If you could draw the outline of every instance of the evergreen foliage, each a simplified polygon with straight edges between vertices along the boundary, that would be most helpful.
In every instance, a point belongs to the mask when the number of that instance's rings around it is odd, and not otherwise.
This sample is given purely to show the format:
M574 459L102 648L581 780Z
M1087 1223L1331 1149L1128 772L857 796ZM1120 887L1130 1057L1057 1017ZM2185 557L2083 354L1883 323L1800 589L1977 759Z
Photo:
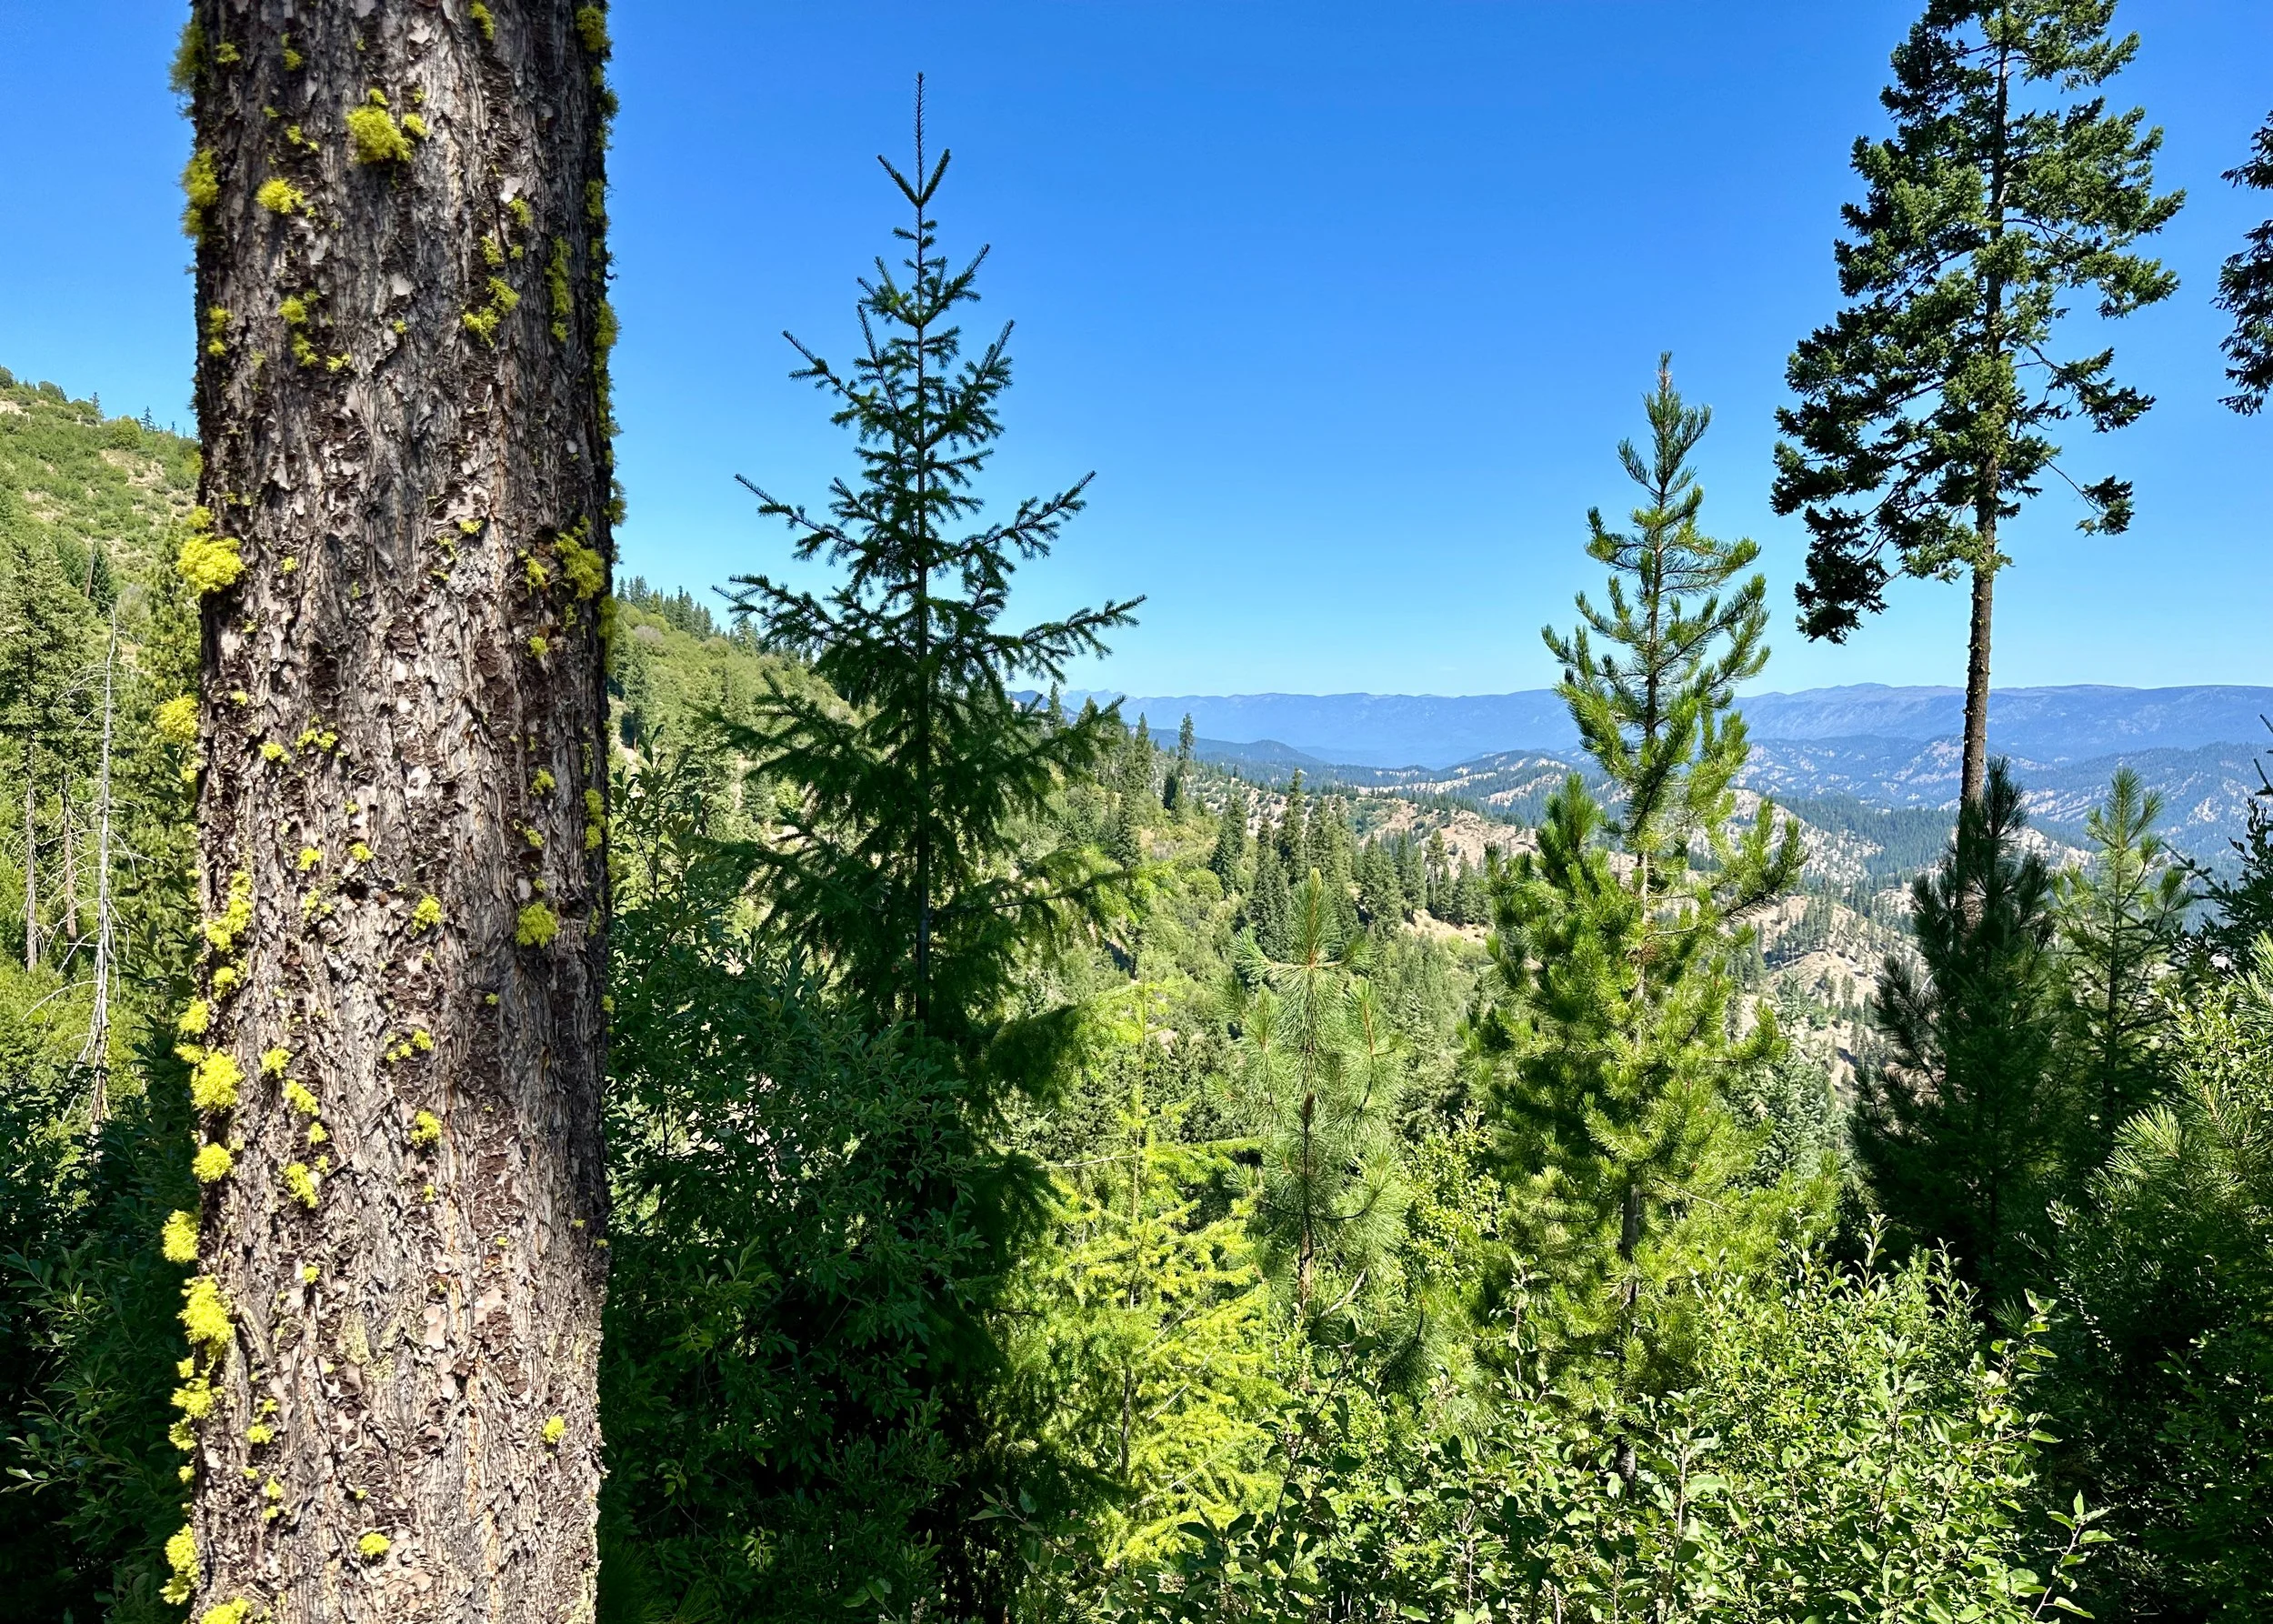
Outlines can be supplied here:
M1237 965L1247 996L1239 1007L1241 1093L1262 1134L1263 1177L1256 1224L1265 1264L1291 1307L1295 1322L1313 1346L1347 1358L1369 1336L1394 1296L1393 1253L1407 1198L1392 1131L1405 1079L1400 1042L1337 925L1327 886L1315 869L1290 893L1287 955L1277 959L1245 939Z
M962 1508L972 1488L971 1390L990 1381L1000 1358L984 1318L1005 1278L1012 1237L996 1188L1007 1168L976 1132L953 1078L892 1030L877 1031L782 953L744 906L749 874L735 846L711 834L731 813L716 750L644 757L617 783L615 856L621 890L608 1121L616 1210L604 1384L614 1462L604 1503L604 1618L642 1619L653 1605L706 1606L738 1618L803 1619L963 1578L938 1569L971 1560Z
M2186 915L2193 900L2185 870L2156 831L2163 808L2160 796L2142 790L2136 774L2127 767L2116 772L2107 801L2088 817L2088 832L2096 848L2090 866L2061 874L2055 887L2063 995L2070 1023L2071 1073L2091 1127L2078 1161L2088 1170L2098 1166L2115 1129L2153 1101L2166 1072L2160 1049L2174 1016L2163 983L2183 942Z
M1007 326L976 356L964 359L956 308L974 300L981 254L956 270L940 254L931 206L949 165L946 153L926 166L919 95L913 176L879 159L911 216L895 234L906 246L904 280L880 259L859 304L863 349L846 372L799 345L806 377L836 403L832 420L856 434L858 481L836 481L826 516L756 490L765 513L790 526L798 559L826 558L844 574L824 596L759 576L736 577L736 610L755 619L767 645L806 657L833 698L770 687L756 723L732 736L765 771L802 787L790 839L752 849L769 872L768 904L776 930L817 956L880 1016L911 1019L973 1058L995 1037L1025 945L1056 928L1064 908L1093 895L1096 876L1069 849L1028 850L1021 836L1065 778L1087 775L1118 735L1109 711L1047 728L1009 690L1022 677L1062 681L1068 659L1104 652L1103 634L1129 621L1134 599L1013 631L996 627L1017 563L1043 556L1080 506L1085 480L1050 496L1023 500L1006 520L956 534L982 506L970 488L1002 430L998 403L1011 378Z
M1991 766L1985 796L1961 808L1957 834L1940 867L1911 888L1918 960L1892 957L1886 967L1872 1013L1894 1048L1891 1064L1859 1080L1855 1147L1877 1199L1908 1242L1948 1246L1992 1305L2004 1307L2040 1279L2048 1200L2058 1193L2062 1155L2078 1128L2074 1100L2057 1071L2061 1017L2055 946L2054 883L2040 855L2025 846L2022 794L2001 758Z
M1177 1549L1181 1527L1195 1516L1227 1520L1267 1492L1267 1419L1280 1406L1271 1299L1255 1254L1256 1193L1239 1178L1230 1144L1191 1140L1179 1135L1197 1101L1168 1097L1167 997L1158 984L1138 981L1113 997L1103 1014L1102 1083L1120 1093L1112 1125L1087 1162L1066 1177L1056 1217L1056 1238L1030 1270L1017 1308L1032 1327L1054 1447L1071 1461L1087 1462L1107 1490L1094 1558L1104 1573L1124 1572Z
M1892 575L1975 580L1964 799L1979 797L1986 764L1990 581L2006 561L1998 529L2059 469L2056 425L2077 416L2102 434L2136 422L2152 401L2112 376L2112 351L2058 356L2055 338L2074 296L2092 296L2101 319L2119 318L2169 296L2177 277L2132 248L2171 219L2182 197L2151 188L2160 130L2142 130L2143 112L2109 113L2101 89L2137 53L2137 36L2110 36L2115 0L1931 0L1893 57L1894 81L1881 94L1894 133L1856 142L1852 165L1867 186L1864 201L1842 208L1847 235L1834 247L1845 309L1797 346L1787 372L1799 405L1780 409L1775 511L1803 514L1811 536L1807 577L1797 587L1804 632L1839 642L1882 606ZM2113 476L2076 487L2087 504L2086 529L2121 533L2132 517L2131 485Z
M2091 1182L2063 1240L2060 1295L2070 1309L2059 1326L2053 1429L2066 1441L2064 1469L2071 1480L2089 1483L2113 1508L2125 1539L2094 1602L2099 1618L2191 1617L2234 1622L2258 1615L2273 1589L2273 938L2266 938L2244 970L2203 995L2179 1016L2170 1046L2174 1063L2164 1096L2123 1126L2105 1168Z
M2228 970L2248 964L2258 937L2273 932L2273 782L2261 761L2258 766L2259 788L2251 795L2244 834L2229 843L2238 860L2233 873L2222 876L2195 867L2194 877L2202 900L2208 905L2194 934L2192 957L2215 969Z
M2273 220L2249 231L2244 247L2225 260L2219 274L2218 306L2232 316L2235 326L2223 345L2229 363L2228 376L2237 389L2224 403L2238 413L2251 415L2261 409L2273 388ZM2224 175L2228 182L2263 191L2273 191L2273 115L2253 137L2253 156Z
M1623 442L1619 459L1646 496L1629 536L1610 532L1595 513L1588 552L1613 570L1607 614L1579 599L1585 627L1568 638L1544 634L1565 669L1562 691L1587 748L1620 798L1614 859L1600 807L1575 774L1550 801L1537 847L1495 873L1493 954L1500 995L1477 1026L1478 1048L1496 1064L1494 1110L1516 1202L1513 1272L1533 1297L1542 1340L1570 1355L1614 1355L1617 1385L1638 1378L1656 1356L1644 1323L1643 1293L1666 1290L1687 1243L1673 1237L1688 1215L1715 1209L1754 1157L1727 1107L1727 1092L1777 1055L1777 1028L1766 1018L1738 1038L1731 1005L1744 917L1792 885L1804 857L1796 827L1764 803L1752 828L1732 840L1733 780L1747 753L1742 721L1729 714L1736 684L1761 668L1764 583L1755 576L1724 603L1717 594L1757 554L1748 543L1719 544L1697 529L1702 496L1687 465L1709 416L1684 406L1664 368L1645 404L1653 436L1647 456Z
M1610 575L1568 635L1547 631L1590 765L1547 793L1535 774L1486 802L1387 781L1250 783L1092 702L1067 715L1060 684L1135 602L1006 629L1010 583L1081 508L1082 483L983 522L976 491L1001 435L1008 331L968 355L957 325L980 265L941 258L919 106L914 167L894 168L904 261L865 279L850 367L798 350L859 460L816 512L757 493L833 586L739 576L726 615L633 578L607 606L611 1003L607 1138L613 1275L602 1350L601 1624L749 1619L1134 1624L1140 1620L1751 1621L2255 1617L2273 1586L2273 786L2222 877L2181 865L2128 772L2088 820L2089 864L2054 877L1998 762L1903 910L1877 888L1944 845L1949 814L1812 802L1809 821L1879 844L1861 887L1785 905L1804 856L1788 817L1736 817L1748 742L1734 697L1767 659L1757 549L1706 535L1693 461L1710 420L1660 374L1620 462L1640 493L1622 529L1590 512L1587 550ZM187 891L197 606L171 572L196 456L186 441L0 374L1 706L0 848L0 1589L23 1617L175 1624L164 1546L181 1519L174 1422L191 1093L174 1040L195 929ZM1856 148L1867 191L1838 250L1847 309L1795 355L1777 500L1813 526L1807 629L1843 637L1895 575L1975 572L1986 593L2008 520L2056 466L2064 414L2111 430L2148 407L2100 356L2048 361L2075 296L2116 316L2166 296L2171 278L2135 250L2177 206L2149 185L2158 136L2098 93L2132 54L2106 0L1932 0L1895 64L1893 135ZM90 727L115 624L117 1015L91 1044ZM2222 284L2241 411L2264 398L2257 274L2260 231ZM2128 487L2092 486L2093 524L2123 526ZM1867 1028L1857 986L1890 942Z

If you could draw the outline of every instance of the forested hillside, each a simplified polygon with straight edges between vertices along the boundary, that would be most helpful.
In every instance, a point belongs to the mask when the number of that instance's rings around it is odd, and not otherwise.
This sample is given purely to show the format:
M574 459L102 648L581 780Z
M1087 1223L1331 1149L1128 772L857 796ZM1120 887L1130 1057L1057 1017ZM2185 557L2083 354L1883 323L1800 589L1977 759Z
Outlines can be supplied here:
M603 1616L650 1619L704 1596L733 1616L788 1618L928 1594L989 1597L1033 1617L1294 1616L1378 1595L1446 1616L1487 1595L1605 1609L1662 1595L1741 1598L1745 1616L1797 1618L1778 1599L1860 1587L2028 1611L2086 1528L2131 1530L2065 1588L2194 1582L2152 1529L2190 1526L2151 1480L2056 1358L2138 1360L2132 1278L2105 1248L2160 1244L2123 1203L2157 1198L2067 1174L2066 1128L2014 1140L2037 1189L2067 1177L2098 1229L2066 1280L1988 1248L1902 1256L1952 1199L1880 1179L1905 1152L1875 1074L1908 1042L1884 967L1918 965L1907 879L1945 858L1948 817L1819 800L1768 815L1797 857L1760 845L1762 803L1727 791L1687 862L1643 834L1619 761L1483 763L1474 775L1354 784L1205 761L1192 736L1032 701L1026 714L1092 752L1019 818L1016 849L1049 852L1082 897L1073 929L1019 969L1016 998L1053 1025L1049 1086L1013 1085L976 1112L952 1063L909 1038L873 1033L769 923L772 862L809 803L767 750L785 707L853 714L763 620L630 580L615 596L609 700L617 923L610 1131L618 1207L604 1394L613 1473L603 1508ZM33 1539L6 1547L21 1592L119 1619L166 1618L165 1356L168 1276L151 1239L186 1191L166 1028L185 965L184 753L157 717L183 670L165 606L187 448L17 386L11 470L11 613L59 629L42 678L61 697L33 733L39 965L10 968L11 1465ZM1690 975L1726 1004L1708 1028L1644 1028L1624 1041L1715 1056L1705 1093L1648 1080L1590 1085L1626 1113L1572 1137L1555 1114L1560 1068L1624 1020L1608 989L1533 978L1592 963L1643 852L1727 920ZM2127 836L2103 818L2098 844L2047 847L2075 888L2045 893L2047 1078L2096 1076L2090 995L2143 997L2151 958L2184 969L2176 927L2126 911ZM89 1118L95 767L84 756L115 602L116 959L107 1120ZM2198 1073L2250 1021L2254 982L2128 1041ZM2076 1312L2031 1318L2017 1280L2097 1292ZM1867 1559L1840 1531L1862 1508L1903 1531ZM1906 1385L1933 1419L1923 1431L1876 1408L1882 1383ZM2091 910L2108 907L2144 958L2112 958ZM2090 1451L2031 1439L2055 1407ZM1763 1397L1788 1389L1831 1407L1785 1415ZM2212 1426L2222 1399L2172 1397Z
M703 595L617 573L606 207L612 44L603 6L368 5L272 39L206 0L176 63L198 142L184 179L199 279L202 445L0 372L0 1580L9 1616L79 1624L2030 1624L2055 1616L2239 1624L2273 1606L2273 785L2249 747L1990 754L1989 587L2072 420L2118 429L2149 405L2092 355L2038 369L2085 289L2110 321L2171 291L2137 248L2178 206L2151 189L2157 138L2095 95L2130 55L2104 4L1931 7L1895 58L1894 136L1859 145L1838 316L1794 351L1774 497L1815 539L1798 602L1809 634L1843 638L1898 573L1971 584L1973 649L1956 734L1755 737L1740 696L1774 678L1760 547L1722 533L1698 473L1713 416L1667 355L1602 446L1599 501L1567 516L1591 584L1542 634L1561 745L1408 767L1213 738L1198 717L1065 697L1146 611L1146 582L1028 625L1017 570L1083 537L1087 476L1003 502L990 465L1010 423L1011 328L976 328L981 255L942 221L954 178L917 106L912 163L884 162L878 257L837 344L791 342L842 461L756 473L749 567ZM2236 256L2237 398L2263 400L2270 269ZM2093 526L2123 529L2131 489L2114 476L2078 488Z

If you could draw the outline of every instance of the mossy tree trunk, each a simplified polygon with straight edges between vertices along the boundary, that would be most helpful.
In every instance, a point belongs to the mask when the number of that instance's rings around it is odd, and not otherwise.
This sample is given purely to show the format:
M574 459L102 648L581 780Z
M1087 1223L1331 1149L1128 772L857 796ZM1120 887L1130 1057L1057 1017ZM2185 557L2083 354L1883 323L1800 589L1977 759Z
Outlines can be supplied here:
M196 151L185 179L196 256L202 497L180 564L204 597L200 827L205 943L201 995L183 1021L201 1125L202 1211L168 1230L169 1252L196 1261L184 1317L192 1341L175 1440L191 1452L192 1525L169 1550L196 1619L454 1621L589 1619L600 1441L594 1410L607 1213L598 1108L604 1033L604 627L611 500L603 203L605 15L573 0L196 0L178 73L192 95Z

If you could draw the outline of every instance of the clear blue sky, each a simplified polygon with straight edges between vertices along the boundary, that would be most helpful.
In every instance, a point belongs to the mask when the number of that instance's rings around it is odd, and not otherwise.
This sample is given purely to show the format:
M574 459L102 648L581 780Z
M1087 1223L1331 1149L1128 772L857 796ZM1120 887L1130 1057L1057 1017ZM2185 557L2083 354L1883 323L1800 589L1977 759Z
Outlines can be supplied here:
M1627 506L1613 455L1661 348L1674 349L1679 383L1718 414L1703 458L1711 527L1763 543L1783 627L1764 687L1962 680L1962 591L1919 584L1845 648L1808 646L1787 627L1801 531L1767 510L1772 420L1790 344L1834 308L1829 252L1853 135L1879 127L1875 94L1914 0L1598 3L882 3L619 0L615 213L626 571L697 588L784 556L731 475L812 497L846 459L815 396L787 380L786 326L828 355L847 352L852 282L899 218L872 155L905 150L912 75L930 75L933 130L956 155L941 210L950 247L993 244L982 318L1016 317L1018 377L996 488L1017 493L1096 469L1093 505L1024 596L1036 611L1119 592L1150 596L1115 660L1077 678L1143 692L1510 690L1553 679L1536 631L1598 573L1579 550L1588 505ZM2186 283L2173 302L2116 328L2119 370L2161 399L2144 426L2075 451L2078 473L2134 477L2140 519L2124 542L2088 541L2051 502L2019 525L1998 608L1999 683L2273 682L2273 416L2245 422L2221 410L2214 270L2267 205L2219 182L2273 101L2273 7L2261 0L2127 0L2120 17L2146 44L2114 93L2168 128L2161 177L2192 197L2161 249ZM178 5L0 0L0 97L9 130L0 192L0 365L185 423L193 335L175 182L187 143L163 83Z

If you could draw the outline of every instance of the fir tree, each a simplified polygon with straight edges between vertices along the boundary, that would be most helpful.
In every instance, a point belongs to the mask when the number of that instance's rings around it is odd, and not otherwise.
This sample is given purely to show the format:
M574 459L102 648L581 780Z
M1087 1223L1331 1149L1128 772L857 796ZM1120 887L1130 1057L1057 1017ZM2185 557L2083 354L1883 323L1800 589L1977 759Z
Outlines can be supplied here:
M2273 219L2250 230L2242 248L2228 258L2221 268L2218 306L2234 317L2234 328L2223 344L2229 364L2228 375L2237 391L2224 402L2238 414L2254 415L2273 393ZM2251 159L2223 176L2233 184L2273 192L2273 115L2255 134Z
M1148 810L1154 800L1155 749L1146 717L1141 713L1122 765L1122 789L1124 794Z
M1020 972L1035 956L1061 947L1078 918L1101 925L1106 871L1047 816L1063 785L1111 787L1129 752L1118 712L1086 704L1076 720L1049 728L1013 696L1018 682L1062 682L1069 659L1104 652L1103 636L1130 620L1134 603L1119 601L1016 631L999 626L1016 565L1045 555L1081 505L1085 480L984 524L973 488L1002 432L1001 400L1011 381L1007 326L974 356L965 356L956 314L972 299L983 252L956 269L941 256L932 207L950 160L926 157L919 79L915 166L883 165L907 212L903 268L879 264L861 287L861 350L844 372L801 345L806 377L835 401L834 421L855 431L859 475L833 483L825 515L759 492L765 513L786 521L797 556L840 566L838 582L819 595L760 576L738 577L734 606L759 625L768 645L806 656L819 685L771 675L750 725L728 727L728 738L761 773L796 790L780 832L749 844L769 932L831 977L834 991L878 1031L906 1024L925 1058L955 1073L971 1127L984 1130L1011 1096L1054 1088L1077 1051L1081 1022L1068 1003L1021 997ZM957 1496L935 1507L945 1607L956 1614L998 1609L1006 1576L990 1540L1009 1531L969 1514L986 1494L1014 1499L1039 1467L1028 1453L997 1449L990 1420L1004 1367L981 1321L981 1347L954 1351L930 1397L956 1453ZM933 1178L918 1188L931 1223L960 1231L1006 1269L1038 1197L1036 1170L1019 1163L966 1181ZM1109 833L1126 860L1135 848L1134 807L1122 796L1127 822Z
M1125 870L1135 867L1142 860L1143 851L1137 819L1138 799L1126 789L1112 797L1112 804L1102 841L1106 854Z
M2090 292L2101 318L2119 317L2169 296L2177 279L2156 261L2128 251L2173 216L2181 195L2155 195L2150 175L2161 132L2141 129L2142 112L2109 113L2099 89L2132 58L2138 39L2108 36L2115 0L1933 0L1893 57L1894 81L1880 95L1896 128L1886 139L1857 139L1852 160L1867 195L1843 211L1849 236L1835 246L1845 310L1798 345L1787 373L1799 405L1780 409L1775 510L1803 513L1812 536L1799 622L1808 637L1843 641L1864 615L1879 611L1892 575L1972 581L1962 798L1978 800L1985 785L1993 580L2005 564L1999 529L2058 467L2055 426L2075 416L2103 434L2138 420L2152 401L2111 378L2112 351L2063 358L2052 351L2070 296ZM2078 488L2088 508L2084 528L2118 534L2132 517L2131 486L2112 476Z
M1358 927L1355 888L1354 842L1349 828L1346 805L1339 796L1328 796L1318 804L1310 823L1308 867L1321 876L1337 935L1345 940L1355 935Z
M1245 877L1249 809L1244 785L1235 778L1227 790L1225 809L1218 822L1217 837L1208 865L1227 895L1239 889Z
M1961 807L1958 831L1941 866L1911 887L1917 963L1898 954L1887 962L1872 1013L1893 1049L1891 1063L1859 1079L1855 1148L1878 1204L1913 1242L1949 1245L1971 1279L1999 1307L2036 1278L2035 1257L2075 1118L2056 1067L2060 1013L2053 955L2053 883L2041 857L2021 844L2027 819L2020 792L2001 759L1992 764L1984 797Z
M1486 922L1490 910L1482 868L1470 865L1464 857L1452 888L1452 922L1463 926L1477 926Z
M1425 854L1421 845L1407 829L1397 836L1396 857L1400 889L1408 910L1427 909L1428 898L1428 877Z
M1405 900L1394 857L1382 841L1374 841L1365 846L1358 866L1358 899L1368 924L1377 927L1397 926L1405 918Z
M2244 834L2228 841L2237 859L2234 873L2220 876L2198 864L2192 869L2201 899L2209 906L2194 935L2191 956L2215 973L2225 974L2252 963L2257 938L2273 932L2273 783L2261 761L2257 765L2261 787L2250 795Z
M1192 717L1187 712L1181 721L1174 762L1164 787L1163 804L1165 809L1173 812L1180 810L1193 767L1195 753L1195 730Z
M973 299L984 250L957 270L940 255L931 207L950 160L924 158L919 99L916 162L910 175L879 159L906 208L905 279L880 260L859 304L863 348L847 373L798 344L805 377L836 402L834 420L857 435L860 477L834 483L826 516L751 488L793 530L797 558L824 557L844 568L843 580L820 596L761 576L736 577L736 610L756 618L769 645L800 652L842 702L776 683L741 741L763 772L805 789L787 839L761 849L776 928L821 957L884 1020L908 1018L966 1049L983 1044L1010 996L1012 971L1026 945L1056 930L1065 905L1091 895L1092 877L1070 847L1030 854L1022 835L1060 782L1090 777L1120 739L1117 713L1089 708L1066 727L1044 730L1009 693L1018 678L1061 680L1070 658L1104 652L1103 634L1129 622L1135 601L1113 603L1014 632L997 627L1017 563L1044 556L1081 506L1086 478L1052 496L1022 501L1006 520L956 533L982 506L971 489L1001 432L1000 401L1011 380L1007 325L976 357L965 358L956 312Z
M1277 852L1282 863L1297 874L1307 867L1309 853L1302 773L1297 768L1292 776L1287 787L1276 840Z
M1247 886L1244 919L1258 948L1268 957L1282 957L1290 950L1292 903L1286 868L1274 844L1258 839L1253 849L1253 871Z

